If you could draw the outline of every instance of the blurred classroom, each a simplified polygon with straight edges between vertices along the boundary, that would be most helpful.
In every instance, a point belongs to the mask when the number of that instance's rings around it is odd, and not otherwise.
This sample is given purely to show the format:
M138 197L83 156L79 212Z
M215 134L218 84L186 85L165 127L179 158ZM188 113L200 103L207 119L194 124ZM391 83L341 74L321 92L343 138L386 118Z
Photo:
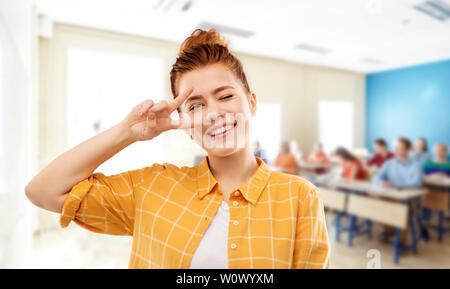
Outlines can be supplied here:
M117 123L137 104L148 98L154 100L171 99L169 71L177 55L179 44L196 28L215 28L230 40L230 49L242 62L251 88L258 100L257 113L253 120L252 135L255 153L273 169L303 176L318 186L323 196L331 245L331 268L450 268L450 0L337 0L296 1L150 0L0 0L0 219L0 268L127 268L132 238L97 234L83 230L74 223L64 230L59 227L59 215L36 208L25 198L24 187L33 176L61 153ZM164 162L194 166L206 155L183 131L170 131L151 141L133 144L100 166L96 171L111 174Z

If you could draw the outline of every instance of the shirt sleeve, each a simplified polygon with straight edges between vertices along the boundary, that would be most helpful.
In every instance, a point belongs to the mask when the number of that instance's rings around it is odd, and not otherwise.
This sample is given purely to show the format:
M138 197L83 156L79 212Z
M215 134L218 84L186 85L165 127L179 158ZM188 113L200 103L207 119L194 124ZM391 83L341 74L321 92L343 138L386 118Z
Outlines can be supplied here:
M294 170L292 171L297 171L299 166L295 157L293 154L291 154L290 159L290 169Z
M370 166L374 165L375 163L376 165L376 159L377 161L376 156L378 155L375 155L373 156L367 161L367 165Z
M295 269L329 269L329 240L327 230L322 197L317 190L311 183L310 187L303 188L299 195L299 206L297 220L296 236L293 260L293 265Z
M273 164L273 165L277 167L280 166L280 156L277 156L274 161Z
M387 173L389 165L389 161L386 161L382 166L380 170L379 170L373 178L373 183L378 184L379 184L383 181L387 181L388 179Z
M84 228L94 232L116 235L132 235L134 222L135 199L134 192L135 184L139 182L143 179L143 169L130 171L114 175L106 176L101 173L95 173L86 179L73 186L63 206L62 212L60 216L60 223L61 227L67 227L72 220L77 224Z
M422 185L422 168L420 164L418 163L414 163L412 166L412 171L408 179L406 179L404 183L399 186L399 187L408 188L412 188L421 187Z

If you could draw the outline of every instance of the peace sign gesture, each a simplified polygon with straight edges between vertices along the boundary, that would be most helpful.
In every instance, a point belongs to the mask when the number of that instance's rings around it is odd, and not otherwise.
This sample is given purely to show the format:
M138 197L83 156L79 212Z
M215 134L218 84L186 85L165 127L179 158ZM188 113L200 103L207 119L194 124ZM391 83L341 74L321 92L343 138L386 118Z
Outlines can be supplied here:
M183 93L170 103L164 100L156 103L149 99L144 101L132 109L128 116L122 121L132 132L133 140L138 141L150 140L167 130L189 128L193 126L192 122L189 120L176 120L170 117L171 113L177 109L186 99L191 94L194 89L190 88L183 92Z

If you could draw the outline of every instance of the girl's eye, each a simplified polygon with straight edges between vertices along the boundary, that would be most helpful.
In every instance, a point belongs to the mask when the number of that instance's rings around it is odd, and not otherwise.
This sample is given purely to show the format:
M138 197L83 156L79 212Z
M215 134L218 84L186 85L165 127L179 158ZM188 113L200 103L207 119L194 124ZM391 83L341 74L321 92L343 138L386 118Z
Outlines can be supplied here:
M189 111L196 110L200 108L201 108L202 104L200 103L192 105L189 109Z
M232 95L228 95L221 98L223 101L223 99L227 99L232 97Z

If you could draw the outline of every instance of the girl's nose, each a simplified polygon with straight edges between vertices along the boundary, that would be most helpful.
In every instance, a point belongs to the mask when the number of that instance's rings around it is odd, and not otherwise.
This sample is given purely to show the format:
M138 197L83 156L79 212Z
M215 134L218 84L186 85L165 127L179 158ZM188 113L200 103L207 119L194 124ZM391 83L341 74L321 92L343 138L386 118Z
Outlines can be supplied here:
M217 121L218 119L222 118L221 114L220 114L216 112L207 112L206 115L206 120L210 123Z
M216 101L212 101L208 103L208 104L206 112L206 120L210 122L215 121L217 121L217 119L224 118L225 112L221 109L220 104L219 105Z

